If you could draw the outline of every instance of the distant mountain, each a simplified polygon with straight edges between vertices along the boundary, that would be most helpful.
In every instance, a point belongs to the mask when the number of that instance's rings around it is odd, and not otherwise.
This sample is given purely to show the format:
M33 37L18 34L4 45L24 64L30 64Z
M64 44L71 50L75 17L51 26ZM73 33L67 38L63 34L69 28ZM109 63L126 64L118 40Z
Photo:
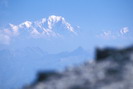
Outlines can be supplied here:
M37 77L34 83L29 86L25 86L21 89L133 89L133 46L130 47L121 49L108 48L102 49L97 49L96 52L96 60L94 60L91 62L89 61L81 65L76 66L74 67L70 67L65 70L61 72L55 71L44 71L39 72Z
M0 52L0 80L4 80L4 85L1 81L0 84L0 88L5 89L17 88L22 86L22 85L31 83L34 79L37 72L37 71L44 70L58 70L63 69L67 66L70 66L74 64L81 64L79 63L86 61L84 60L89 60L90 56L89 52L85 50L81 47L78 48L70 52L63 52L55 54L50 54L37 47L27 47L23 49L18 49L14 50L10 49L1 49ZM21 80L23 81L20 81Z

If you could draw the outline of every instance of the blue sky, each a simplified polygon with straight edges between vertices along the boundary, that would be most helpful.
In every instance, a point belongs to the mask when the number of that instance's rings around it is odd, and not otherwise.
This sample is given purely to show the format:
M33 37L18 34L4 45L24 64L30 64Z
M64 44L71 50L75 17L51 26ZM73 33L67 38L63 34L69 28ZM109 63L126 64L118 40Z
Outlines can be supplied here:
M132 37L133 31L133 9L132 11L133 5L133 1L131 0L83 0L55 0L57 1L49 0L1 0L0 3L0 25L1 35L0 44L1 48L3 47L10 48L17 47L19 48L24 46L38 46L45 50L49 52L54 52L69 51L74 49L80 46L86 49L91 49L95 47L96 46L114 46L121 47L127 45L131 45L133 41L133 35ZM60 32L64 30L58 30L59 23L55 23L57 24L53 30L57 29L56 31L62 33L60 34L64 37L50 37L27 38L27 35L22 35L24 34L19 32L22 36L23 37L17 36L13 36L6 37L11 40L9 41L11 42L1 42L3 41L5 37L2 38L3 34L6 35L3 32L4 29L8 29L12 30L11 25L8 24L18 25L17 26L27 21L34 22L39 21L43 18L49 19L48 18L53 15L56 16L60 16L66 20L73 28L76 33L76 34L71 33L64 36L64 32ZM65 29L63 28L59 27L61 28L59 29ZM27 30L31 28L26 28ZM43 24L46 25L48 24Z

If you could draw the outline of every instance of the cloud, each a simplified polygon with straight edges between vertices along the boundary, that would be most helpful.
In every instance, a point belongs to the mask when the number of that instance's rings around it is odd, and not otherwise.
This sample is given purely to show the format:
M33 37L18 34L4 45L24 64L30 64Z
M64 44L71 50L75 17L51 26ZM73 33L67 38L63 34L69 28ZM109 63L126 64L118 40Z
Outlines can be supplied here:
M27 33L30 35L28 36L35 37L59 37L65 35L60 32L59 34L59 31L54 30L54 28L56 24L59 24L65 27L66 29L63 28L62 31L65 30L71 33L76 33L74 28L71 25L71 24L66 21L64 17L60 16L50 15L52 16L50 16L47 18L42 18L41 20L37 21L25 21L17 25L15 25L11 23L9 25L7 28L1 29L0 33L1 39L0 39L1 41L0 42L4 41L4 39L7 40L3 43L7 43L11 41L8 40L11 40L13 37L21 35L22 37L23 33Z
M103 32L103 36L108 37L112 35L111 31L107 31L109 32Z
M129 32L128 27L123 27L120 31L121 34L123 35Z
M103 32L99 35L97 36L105 39L114 39L116 36L110 31L105 31Z
M123 27L122 29L114 31L112 30L113 31L110 30L104 31L101 33L99 33L101 34L97 36L105 39L115 39L119 38L123 39L127 38L125 39L130 38L132 38L127 35L124 34L127 34L129 31L128 27Z

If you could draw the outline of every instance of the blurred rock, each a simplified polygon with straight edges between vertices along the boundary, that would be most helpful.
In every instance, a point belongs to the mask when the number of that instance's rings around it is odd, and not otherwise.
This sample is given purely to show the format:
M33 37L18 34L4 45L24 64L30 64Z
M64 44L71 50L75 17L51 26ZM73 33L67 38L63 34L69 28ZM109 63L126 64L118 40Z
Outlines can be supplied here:
M132 89L133 87L133 47L128 47L130 48L120 49L109 48L103 49L97 49L96 56L96 60L95 60L91 62L87 62L81 65L77 66L73 68L69 68L62 72L51 72L49 73L45 72L38 75L38 77L37 82L33 85L27 86L23 89ZM45 76L48 74L50 76Z

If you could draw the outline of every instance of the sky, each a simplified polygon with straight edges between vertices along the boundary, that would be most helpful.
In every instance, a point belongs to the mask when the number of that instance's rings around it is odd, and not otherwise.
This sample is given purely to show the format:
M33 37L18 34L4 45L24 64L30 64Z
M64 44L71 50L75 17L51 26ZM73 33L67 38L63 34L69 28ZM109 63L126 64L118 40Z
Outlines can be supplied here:
M57 53L63 51L70 51L80 46L86 49L91 50L95 48L96 47L103 47L107 46L122 47L127 45L131 45L133 41L133 9L132 11L133 5L133 1L131 0L75 0L0 0L0 49L5 48L22 48L27 46L31 46L32 47L37 46L48 52L53 53Z

